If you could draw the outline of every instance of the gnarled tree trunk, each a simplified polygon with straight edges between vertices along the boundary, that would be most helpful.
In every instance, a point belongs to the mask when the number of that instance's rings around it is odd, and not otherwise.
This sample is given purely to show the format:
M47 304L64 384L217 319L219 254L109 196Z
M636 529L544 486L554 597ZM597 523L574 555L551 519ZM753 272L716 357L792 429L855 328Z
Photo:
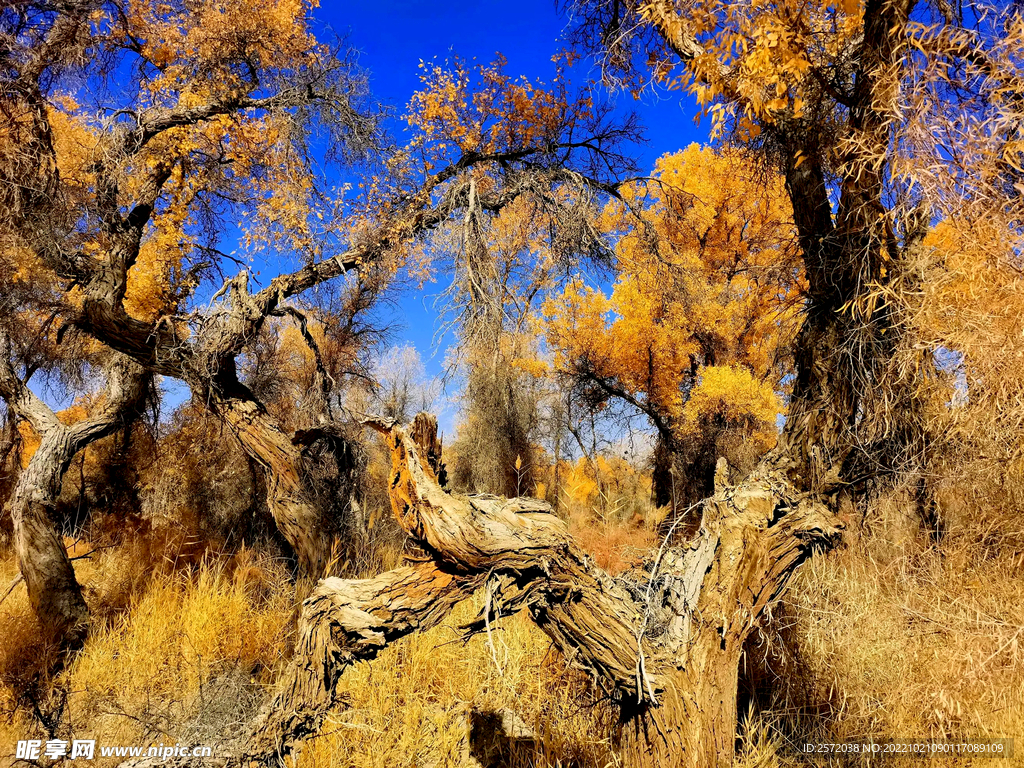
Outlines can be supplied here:
M266 471L267 503L276 524L297 558L300 575L316 579L322 576L329 555L328 526L324 525L321 510L308 493L303 476L303 459L300 445L282 429L247 387L239 381L230 368L215 379L208 393L209 407L225 424L238 439L245 453Z
M40 444L19 479L9 503L14 531L15 548L22 576L27 587L30 604L47 638L71 648L80 646L86 635L89 623L89 613L62 538L54 526L51 514L59 495L63 476L77 450L71 443L67 429L56 429L42 435Z
M65 648L77 648L84 640L89 626L89 613L61 536L53 524L52 513L60 494L63 478L75 455L91 443L116 431L132 419L143 401L148 379L142 368L120 355L108 375L106 401L96 414L67 426L16 377L7 359L0 360L0 391L13 411L28 421L39 436L40 443L19 478L9 502L19 566L27 587L30 604L48 639Z
M409 433L402 427L378 424L389 444L392 456L391 502L398 521L432 559L364 580L324 579L304 605L295 655L273 698L231 751L237 758L268 759L291 752L302 739L316 732L336 700L335 687L341 675L354 661L371 659L392 640L436 624L458 603L490 580L492 615L478 619L468 630L523 609L569 658L589 671L612 696L621 713L618 735L625 765L727 765L734 752L738 663L744 639L767 608L776 600L796 568L817 546L830 546L838 538L840 522L817 497L797 493L778 470L757 471L743 486L722 488L707 502L700 533L684 548L665 548L640 572L613 579L580 549L547 504L536 500L454 496L442 490Z

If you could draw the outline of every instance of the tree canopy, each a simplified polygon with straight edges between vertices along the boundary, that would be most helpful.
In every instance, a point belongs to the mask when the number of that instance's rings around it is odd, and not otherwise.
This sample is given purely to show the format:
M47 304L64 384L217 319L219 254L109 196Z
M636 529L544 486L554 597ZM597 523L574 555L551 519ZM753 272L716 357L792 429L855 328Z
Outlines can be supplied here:
M689 452L687 473L704 475L692 479L693 492L707 493L717 455L731 453L733 462L749 465L775 443L786 379L792 372L790 347L800 304L801 278L789 205L780 178L760 187L752 164L737 151L704 149L694 145L682 152L661 158L649 183L623 191L627 204L611 203L604 213L603 226L616 236L616 281L609 296L575 282L543 305L542 329L554 357L554 369L567 379L575 395L587 408L600 408L611 399L622 400L647 415L672 453ZM641 208L641 220L633 221L633 209ZM749 453L742 461L736 454L742 447Z

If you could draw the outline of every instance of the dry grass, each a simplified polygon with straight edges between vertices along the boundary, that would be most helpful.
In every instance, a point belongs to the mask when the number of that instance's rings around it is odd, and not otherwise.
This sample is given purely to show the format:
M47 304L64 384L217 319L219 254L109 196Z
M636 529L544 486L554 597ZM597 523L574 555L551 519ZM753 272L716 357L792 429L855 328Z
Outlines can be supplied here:
M640 562L657 543L655 534L647 524L614 524L594 521L586 522L574 517L570 519L570 531L583 548L591 554L598 565L613 574L617 574Z
M632 466L621 460L611 466L603 459L596 467L604 472L600 484L589 473L594 469L582 460L574 467L566 467L562 487L558 495L558 512L567 520L570 532L601 568L617 574L639 563L658 543L655 531L665 512L654 507L650 497L650 484Z
M301 768L388 768L425 765L448 766L466 765L471 751L478 759L495 750L482 739L471 738L472 712L485 714L511 709L538 738L507 747L502 763L517 766L603 766L615 764L601 710L591 704L585 682L550 650L550 641L522 615L497 624L492 635L500 670L494 663L486 638L480 635L464 643L455 627L470 619L483 605L464 604L443 625L430 632L409 638L384 652L373 664L362 664L345 676L342 683L350 708L335 715L324 736L307 745L299 764Z
M822 741L855 741L870 738L932 739L1015 738L1020 762L1024 733L1024 550L1017 544L988 549L982 541L986 531L955 524L940 546L929 546L900 497L892 497L872 510L864 524L872 531L851 547L811 561L803 568L780 611L769 639L773 684L762 714L754 718L757 727L767 727L781 754L794 755L800 743ZM943 761L948 765L969 763L965 761Z
M293 608L285 572L269 561L244 551L229 558L208 559L195 566L161 569L150 566L153 574L119 612L99 621L82 651L49 687L39 685L46 654L35 641L36 630L22 585L0 608L5 634L0 653L0 763L12 754L18 738L96 738L99 744L122 745L186 742L221 732L246 719L272 679L272 669L288 645L288 627ZM128 563L134 552L107 553L95 560L76 561L77 571L98 614L96 601L105 593L120 599L134 569ZM4 576L14 571L13 557L1 565Z
M89 737L101 744L201 743L240 725L262 701L287 648L293 609L285 576L271 564L244 553L227 560L156 576L121 616L96 630L73 665L58 678L54 690L40 708L61 711L58 732L50 732L23 707L12 715L17 694L10 683L0 691L8 717L0 725L0 743L9 757L18 738ZM484 636L464 642L457 628L483 606L468 602L442 626L394 645L374 663L360 665L343 678L342 688L349 706L334 717L322 737L306 745L300 766L461 765L472 749L493 750L495 745L471 745L471 712L514 711L540 738L513 746L520 766L605 766L611 760L606 727L599 724L600 711L587 704L586 682L565 668L545 637L522 616L505 620L493 629L494 656ZM23 592L4 605L4 618L26 630L3 645L8 652L28 650L34 631ZM98 575L90 568L78 569L83 580ZM3 562L3 573L13 572L13 559Z

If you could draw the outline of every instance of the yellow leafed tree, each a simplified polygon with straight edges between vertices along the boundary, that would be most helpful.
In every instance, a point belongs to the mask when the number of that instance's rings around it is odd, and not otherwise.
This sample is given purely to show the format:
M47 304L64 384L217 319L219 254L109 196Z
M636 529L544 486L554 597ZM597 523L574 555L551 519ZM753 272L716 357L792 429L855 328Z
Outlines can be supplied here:
M659 160L648 188L633 187L625 195L630 207L642 209L642 222L634 224L627 207L615 204L604 213L603 224L618 240L616 255L619 275L610 293L575 282L544 304L541 323L558 371L576 398L594 410L616 400L644 413L658 432L656 500L659 505L673 500L685 504L708 492L719 452L744 468L775 443L784 379L790 368L789 345L793 337L800 284L789 206L778 178L755 180L755 171L738 152L693 146Z

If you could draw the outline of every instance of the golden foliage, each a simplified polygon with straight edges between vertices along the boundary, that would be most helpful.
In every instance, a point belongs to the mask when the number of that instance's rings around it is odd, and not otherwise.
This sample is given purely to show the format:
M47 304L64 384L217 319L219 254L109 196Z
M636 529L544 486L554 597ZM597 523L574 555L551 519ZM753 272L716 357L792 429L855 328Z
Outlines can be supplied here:
M1024 278L1019 269L1014 234L999 217L975 218L964 210L960 216L940 221L923 240L914 257L912 277L903 290L875 291L870 297L889 306L903 318L916 344L932 356L938 376L920 376L918 387L925 402L932 442L930 448L931 470L940 485L958 487L960 496L977 505L979 522L988 515L1017 514L1024 475L1024 321ZM910 349L901 364L916 376L919 357Z
M854 39L862 27L863 7L859 0L804 2L789 0L773 3L729 2L693 3L682 6L661 0L640 4L640 18L655 26L669 45L688 58L680 73L665 61L659 62L654 75L671 87L686 87L714 121L713 136L721 132L728 112L736 112L740 129L747 138L756 138L760 131L759 122L802 117L809 105L818 101L820 84L811 75L824 61L841 53Z
M197 4L132 0L125 7L126 28L115 27L115 34L143 33L137 36L142 43L141 57L158 73L149 79L147 90L153 95L175 92L191 92L196 86L197 75L202 75L209 88L221 89L226 93L246 87L249 73L235 65L242 56L249 58L255 68L272 69L290 61L314 56L317 46L306 25L311 10L319 3L301 0L221 0Z
M78 225L66 244L96 259L110 258L111 234L87 225L87 214L111 202L124 212L146 197L155 178L167 175L136 257L130 260L124 304L129 315L149 323L176 312L194 291L214 251L204 248L225 233L253 252L269 244L304 253L312 247L316 215L323 220L323 210L314 210L310 166L297 150L294 117L283 110L251 109L225 110L209 119L187 121L163 131L125 154L117 144L135 120L212 104L229 104L265 93L261 79L324 66L331 53L313 37L308 26L314 3L303 0L234 0L194 3L133 0L121 8L99 8L90 20L94 32L112 52L130 51L139 76L129 84L131 106L119 123L94 113L73 94L60 91L50 98L47 115L51 130L62 203ZM113 201L104 201L97 187L97 169L101 164L115 184ZM4 144L22 139L16 132L0 131L0 154L19 151ZM56 283L54 275L45 274L46 283ZM240 215L237 221L224 220L231 214Z
M789 207L778 178L759 190L740 154L727 150L718 152L693 145L683 152L662 158L656 166L651 203L643 210L644 224L635 226L621 207L610 207L603 216L606 228L620 233L616 251L619 273L610 295L576 281L543 305L541 325L559 371L640 406L684 433L716 419L739 426L765 446L774 442L776 417L783 410L779 395L796 318L800 281L793 249ZM632 190L631 197L640 201L640 190Z
M421 134L420 142L432 144L437 159L453 160L467 151L486 154L533 148L555 142L567 120L585 120L593 106L589 98L569 100L563 73L559 73L550 84L532 82L524 77L514 78L505 72L505 59L499 56L493 64L471 66L459 58L447 65L420 63L422 88L412 98L406 118Z
M774 425L781 410L779 397L770 384L756 378L748 368L738 365L723 366L706 366L701 370L700 379L691 391L689 400L685 409L681 432L697 434L704 425L719 419L739 427L753 443L756 453L763 453L775 443Z

